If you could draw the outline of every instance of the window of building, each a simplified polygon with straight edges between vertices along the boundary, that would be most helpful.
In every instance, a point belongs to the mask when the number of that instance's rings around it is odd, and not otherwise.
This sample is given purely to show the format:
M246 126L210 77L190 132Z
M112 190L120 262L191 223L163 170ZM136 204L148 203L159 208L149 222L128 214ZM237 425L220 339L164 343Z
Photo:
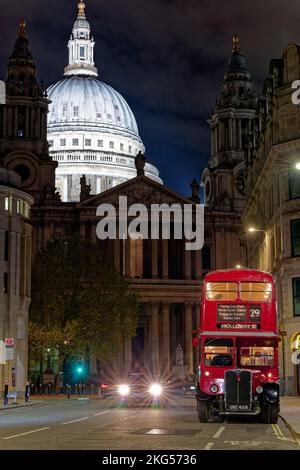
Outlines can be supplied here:
M296 278L294 279L293 280L293 298L294 312L294 316L300 316L300 278Z
M74 146L78 146L79 144L79 140L77 139L73 139L72 142L73 147Z
M114 142L110 141L109 145L110 149L114 149Z
M63 111L63 117L66 117L68 107L68 103L63 103L63 108L62 113Z
M295 171L290 171L289 176L289 198L291 199L300 198L300 171Z
M80 46L80 59L83 60L85 59L85 48L84 46Z
M132 147L133 146L129 145L129 153L132 153Z
M111 120L112 119L112 115L111 114L107 114L107 118Z
M78 106L74 106L73 111L73 115L74 117L78 117L79 115L79 108Z
M9 209L9 197L5 197L5 210L8 211Z
M103 140L98 140L98 147L103 147L104 143L103 144Z
M9 247L9 232L7 231L5 231L4 238L4 261L8 261Z
M17 214L20 214L21 208L21 201L19 200L17 200Z
M292 255L293 257L300 256L300 219L296 219L291 221L291 249Z
M120 145L120 150L123 151L124 151L124 145L122 142Z
M8 274L9 273L5 272L3 274L3 290L4 294L7 294L8 292Z
M91 139L85 139L85 145L87 146L91 146Z
M50 140L48 141L49 147L53 147L53 140Z
M60 146L66 146L66 139L60 139Z

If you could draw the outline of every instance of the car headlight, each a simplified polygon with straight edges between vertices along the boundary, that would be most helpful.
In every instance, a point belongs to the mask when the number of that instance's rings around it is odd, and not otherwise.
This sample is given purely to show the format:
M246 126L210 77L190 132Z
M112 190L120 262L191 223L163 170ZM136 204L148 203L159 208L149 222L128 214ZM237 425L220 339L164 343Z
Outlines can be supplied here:
M213 393L217 393L219 389L218 385L217 384L213 384L212 386L211 384L210 391Z
M118 389L118 393L122 396L127 396L129 394L130 390L129 386L124 384L122 385L120 385Z
M154 396L155 397L157 397L161 395L162 393L162 388L160 384L154 383L156 384L152 384L149 389L150 394Z

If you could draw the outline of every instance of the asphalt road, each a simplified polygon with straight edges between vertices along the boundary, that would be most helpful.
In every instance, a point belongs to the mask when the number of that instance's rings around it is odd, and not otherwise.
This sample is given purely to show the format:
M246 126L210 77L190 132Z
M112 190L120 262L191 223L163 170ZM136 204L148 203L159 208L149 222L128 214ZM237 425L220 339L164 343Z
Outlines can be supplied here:
M197 418L194 398L176 397L167 408L156 409L139 407L124 409L117 407L109 399L101 400L97 399L83 400L49 399L31 407L8 410L0 410L0 450L139 450L227 450L300 450L300 443L296 442L282 421L275 425L260 424L250 417L242 421L238 419L227 419L219 423L200 424Z

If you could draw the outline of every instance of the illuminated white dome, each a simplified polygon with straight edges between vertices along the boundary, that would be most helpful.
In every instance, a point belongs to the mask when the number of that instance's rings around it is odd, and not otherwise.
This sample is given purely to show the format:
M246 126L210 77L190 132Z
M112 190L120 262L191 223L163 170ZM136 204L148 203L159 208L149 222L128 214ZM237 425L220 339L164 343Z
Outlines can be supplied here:
M78 201L80 194L80 179L84 174L91 187L91 194L96 194L136 176L136 172L134 158L140 152L146 152L143 143L139 135L138 128L135 118L129 106L123 97L110 86L97 79L98 73L93 60L94 42L90 35L90 27L85 15L85 4L81 1L78 6L79 11L68 46L69 50L69 64L65 69L65 78L48 88L48 97L50 101L48 123L48 138L51 156L59 163L56 173L56 185L64 201ZM146 164L145 175L161 183L158 170L152 164Z
M129 106L123 97L111 87L91 76L81 76L76 75L66 78L51 86L48 90L48 96L51 102L48 120L50 133L55 129L71 127L78 131L82 130L83 126L92 127L103 132L113 132L133 138L137 143L142 144L138 131L136 120Z

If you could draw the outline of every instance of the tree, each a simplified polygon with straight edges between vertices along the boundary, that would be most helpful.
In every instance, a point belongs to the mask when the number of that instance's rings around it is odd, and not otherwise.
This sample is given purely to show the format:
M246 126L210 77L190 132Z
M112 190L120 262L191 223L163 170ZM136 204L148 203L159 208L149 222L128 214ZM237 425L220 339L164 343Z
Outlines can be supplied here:
M135 334L138 311L138 300L125 279L117 273L113 269L105 260L99 245L76 238L70 239L57 239L47 243L46 247L37 254L32 272L32 298L29 315L29 347L32 356L41 356L46 348L55 348L59 353L61 366L66 355L75 354L95 353L98 359L103 360L113 357L120 350L124 337L130 337Z

